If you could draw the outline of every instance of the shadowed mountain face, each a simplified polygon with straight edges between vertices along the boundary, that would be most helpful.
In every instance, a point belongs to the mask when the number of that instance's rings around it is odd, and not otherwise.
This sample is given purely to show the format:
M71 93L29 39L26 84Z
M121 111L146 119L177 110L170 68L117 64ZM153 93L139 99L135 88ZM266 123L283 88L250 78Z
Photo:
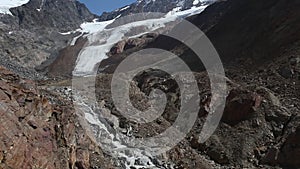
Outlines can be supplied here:
M300 2L296 0L271 0L267 1L253 0L229 0L227 1L214 4L201 14L190 18L191 21L205 31L219 53L221 58L224 63L242 64L241 60L245 66L249 68L253 68L253 64L256 66L272 62L274 58L280 56L284 50L293 46L296 42L300 40L300 9Z
M229 0L227 1L220 1L213 4L207 8L200 14L188 18L188 20L200 28L211 41L217 50L223 63L227 66L242 66L251 69L272 62L281 55L286 50L295 45L300 39L300 24L299 20L300 16L300 2L296 0L272 0L268 1L250 0ZM148 44L147 47L162 48L168 50L176 49L180 53L182 53L180 57L190 64L195 71L200 71L204 69L201 63L194 54L194 53L178 42L172 41L169 37L159 36L156 40Z

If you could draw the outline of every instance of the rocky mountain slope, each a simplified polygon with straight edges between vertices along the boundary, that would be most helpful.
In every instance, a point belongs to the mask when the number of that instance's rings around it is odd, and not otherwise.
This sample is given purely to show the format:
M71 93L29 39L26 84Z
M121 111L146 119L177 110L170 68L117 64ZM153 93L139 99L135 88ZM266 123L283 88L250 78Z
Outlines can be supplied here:
M206 33L219 53L226 69L226 75L237 85L249 91L234 91L229 96L223 118L223 122L217 132L208 142L203 145L194 140L190 142L192 147L198 150L199 154L205 154L225 168L275 168L279 166L283 168L299 168L299 164L294 155L299 153L299 144L294 142L298 138L299 114L299 100L300 84L299 80L300 70L298 24L300 6L298 1L249 1L229 0L215 3L208 7L200 14L187 19L193 23ZM139 50L147 48L161 48L176 53L197 72L201 72L205 69L202 64L192 52L185 46L164 36L158 36L152 42L131 48L123 48L127 45L130 46L130 41L142 41L137 38L131 39L128 44L121 41L115 45L116 49L111 51L112 56L104 60L100 65L99 72L112 73L120 62L129 55ZM246 114L252 111L247 110L249 100L248 92L253 92L259 95L264 101L256 108L252 117ZM149 89L141 87L142 90L149 91ZM157 81L162 86L166 83ZM240 100L234 104L235 99ZM153 80L141 80L143 81L154 81ZM122 51L117 53L113 51Z
M224 64L228 66L242 65L248 68L253 68L252 65L261 66L266 66L263 64L269 64L282 55L289 49L296 45L299 41L298 30L299 25L296 19L300 17L299 8L299 1L293 1L272 1L265 2L247 1L238 1L231 0L227 1L221 1L211 5L203 12L199 15L191 16L188 20L198 26L201 30L205 32L208 37L214 45L218 52ZM181 49L183 59L192 60L193 53L177 42L170 43L171 39L161 36L159 36L155 42L149 44L145 47L155 47L170 50L175 49ZM202 65L198 61L196 65Z
M212 4L199 14L187 19L198 26L211 40L223 61L226 73L227 94L224 113L216 132L204 143L199 142L199 135L210 109L211 95L210 82L201 62L187 46L159 34L164 31L171 31L178 21L173 18L189 16L180 14L179 10L200 8L211 1L169 0L140 0L135 3L100 16L100 22L91 22L80 25L84 21L91 21L95 16L79 3L73 0L45 1L31 0L28 4L10 10L13 15L2 15L0 28L1 36L0 63L10 69L26 77L43 76L36 82L24 79L0 66L0 111L2 118L0 125L0 168L59 168L68 169L123 168L204 169L255 168L278 169L300 169L299 159L300 153L300 64L299 32L300 4L297 0L236 0L218 1ZM106 143L99 146L99 142L113 138L110 143L116 146L114 153L119 152L118 147L130 145L118 138L124 136L145 138L159 134L172 125L180 110L180 90L174 78L164 72L154 69L149 69L140 73L133 79L129 95L136 108L143 110L149 107L147 96L152 89L159 89L166 93L168 103L161 117L147 124L138 124L125 118L117 109L112 98L111 88L112 74L121 61L132 53L147 48L161 48L179 55L193 70L199 90L201 108L194 127L183 140L169 151L160 156L155 156L139 151L135 154L127 152L112 155L105 150ZM110 19L123 15L149 11L170 13L171 17L160 18L140 22L116 21ZM71 75L75 75L83 82L79 86L85 89L95 88L97 103L85 96L86 89L79 93L71 88ZM39 68L47 71L49 76L37 75L26 68L39 66L46 59L47 63ZM100 135L111 130L115 131L104 137ZM106 115L104 119L99 120L98 113ZM58 17L66 13L73 16L62 16L61 21ZM71 31L62 35L59 31ZM76 105L83 109L73 110ZM172 60L168 60L168 64L173 64ZM75 30L80 26L82 30Z
M205 12L203 14L191 19L193 23L197 24L202 30L210 29L206 33L220 54L223 62L228 63L232 61L238 61L233 63L243 64L237 60L241 59L247 64L246 60L251 60L253 64L257 66L265 63L269 63L283 54L285 50L295 45L299 40L299 32L298 30L300 26L297 21L300 16L299 8L300 4L298 1L292 0L287 1L281 0L272 0L267 2L257 1L232 1L221 2L217 5L213 5ZM218 18L212 21L211 20L212 16Z
M41 64L47 61L45 65L50 61L56 58L60 49L65 48L76 34L62 35L61 32L63 32L78 29L83 22L88 21L92 21L96 15L90 13L88 9L82 4L77 1L63 0L58 1L54 0L30 0L29 2L21 6L15 7L10 9L10 14L6 14L0 13L0 29L1 35L0 52L1 64L7 66L12 64L24 66L15 72L23 74L20 69L24 70L29 68L32 70L26 70L29 72L35 72L34 68L42 69L45 67Z
M29 0L12 0L8 1L2 0L0 2L0 13L5 14L11 14L10 9L11 8L20 6L24 4L28 3Z
M55 0L30 0L29 2L21 6L10 8L11 15L2 15L1 21L7 24L12 24L10 23L16 22L20 28L28 29L32 30L33 29L37 30L48 29L52 28L53 29L57 29L58 31L65 32L73 30L78 29L81 24L86 21L92 21L96 16L87 9L85 5L75 0L63 0L59 1Z

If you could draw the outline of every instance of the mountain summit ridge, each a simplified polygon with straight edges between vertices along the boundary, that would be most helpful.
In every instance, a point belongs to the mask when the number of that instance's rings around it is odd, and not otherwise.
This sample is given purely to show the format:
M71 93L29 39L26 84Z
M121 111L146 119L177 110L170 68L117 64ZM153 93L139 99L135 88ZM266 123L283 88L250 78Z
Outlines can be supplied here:
M120 17L132 14L141 13L155 12L158 13L167 13L174 10L178 11L182 11L193 8L193 7L197 7L213 3L216 0L139 0L133 3L117 9L113 11L109 12L105 12L101 15L100 16L99 20L102 21L110 20L116 18L116 17Z
M31 29L43 29L48 28L57 29L60 31L68 31L76 29L80 26L81 23L88 21L92 21L97 15L91 13L87 7L82 3L76 0L30 0L25 3L16 3L15 5L11 5L11 8L9 9L9 13L5 13L0 15L0 20L7 24L11 23L16 22L20 28ZM0 2L0 6L6 4ZM17 6L19 4L22 6ZM8 14L10 15L4 15Z

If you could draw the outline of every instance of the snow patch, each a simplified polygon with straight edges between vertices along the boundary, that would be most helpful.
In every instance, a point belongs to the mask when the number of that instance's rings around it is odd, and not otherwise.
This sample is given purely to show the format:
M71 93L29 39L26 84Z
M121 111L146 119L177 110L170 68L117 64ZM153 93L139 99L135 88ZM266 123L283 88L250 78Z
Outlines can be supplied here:
M105 116L101 109L94 110L93 107L96 108L96 106L90 103L95 103L84 97L84 95L78 91L74 91L74 101L77 107L84 112L85 119L88 123L92 125L91 131L99 137L95 139L101 138L102 145L100 146L114 149L110 151L117 157L122 160L126 159L126 162L124 168L129 169L133 167L138 169L147 168L152 169L157 168L152 162L149 156L145 155L146 153L138 149L134 154L124 151L128 145L119 139L123 136L117 133L119 132L114 133L110 132L111 128L107 123L103 123L101 119L105 119ZM140 162L140 165L136 164L137 158Z
M46 0L42 0L41 3L40 7L37 9L36 9L39 13L41 11L44 5L45 1Z
M89 33L92 34L97 32L102 31L106 28L106 26L114 22L114 20L111 20L102 22L98 22L95 20L92 22L86 22L82 24L81 24L80 28L81 26L81 31L85 33Z
M81 30L82 29L78 29L74 31L64 32L63 33L59 32L59 34L64 35L68 35L73 34L77 32L80 32Z
M190 9L182 11L175 12L175 13L172 11L166 14L167 17L173 16L173 17L175 16L181 18L183 18L198 14L204 11L204 9L209 5L205 5L203 6L195 7L195 6Z
M74 38L73 39L70 45L73 46L75 45L77 41L83 34L82 32L81 34Z
M172 15L176 14L177 12L181 11L182 7L175 7L177 8L173 8L169 13Z
M129 6L125 6L125 7L120 9L119 11L123 11L131 7Z
M0 13L7 14L13 15L12 14L9 10L11 8L20 6L29 2L29 0L0 0Z
M199 0L194 0L193 3L194 6L199 4L201 1Z

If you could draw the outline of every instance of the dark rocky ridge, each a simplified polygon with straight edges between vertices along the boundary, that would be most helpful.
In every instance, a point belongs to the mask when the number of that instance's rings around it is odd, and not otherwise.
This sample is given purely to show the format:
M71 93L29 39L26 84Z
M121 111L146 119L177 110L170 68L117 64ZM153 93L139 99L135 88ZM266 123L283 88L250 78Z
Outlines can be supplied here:
M278 59L285 51L295 45L300 39L299 31L300 27L298 20L300 17L300 3L295 0L290 0L286 2L283 0L273 0L266 2L255 0L229 0L227 1L219 1L211 5L200 14L187 18L191 22L200 28L210 40L218 52L223 63L227 68L238 65L250 69L259 66L263 67L273 62L274 59ZM179 54L181 58L185 60L194 71L202 71L204 68L193 52L179 42L164 36L159 36L153 41L142 48L161 48ZM139 49L118 54L124 58L131 53ZM110 63L109 58L105 63ZM108 66L103 64L103 67Z
M30 29L46 29L51 28L56 29L60 31L72 31L79 28L80 24L86 21L92 21L96 16L89 11L85 5L75 0L31 0L26 4L22 5L22 6L10 9L11 13L16 17L21 28Z
M248 67L252 67L246 61L251 61L251 64L256 66L271 62L282 54L284 50L293 46L296 42L300 40L299 31L300 25L298 21L300 17L300 2L296 0L272 0L268 1L248 0L238 1L240 0L228 0L211 5L210 7L201 14L190 19L194 24L198 25L201 30L204 30L218 51L223 62L226 63L240 64L247 63Z
M141 13L154 12L163 13L167 13L177 7L181 7L181 10L184 10L189 9L194 6L199 6L210 3L212 3L208 1L206 2L199 2L198 4L194 5L193 4L194 0L144 0L139 0L136 2L131 4L124 7L111 12L104 12L99 18L101 21L110 20L119 16L126 16L132 14Z
M271 63L285 52L285 50L293 46L300 40L299 31L300 25L298 21L300 17L300 5L299 1L293 0L286 1L282 0L272 0L267 2L255 0L245 0L241 1L237 0L229 0L227 1L220 1L215 3L208 7L205 11L198 15L193 16L187 19L200 28L211 41L218 52L222 61L228 68L234 66L242 66L247 69L256 68L259 66L265 66ZM195 60L195 56L193 52L189 50L178 42L170 43L170 39L163 37L158 37L157 40L150 44L149 47L156 47L166 49L168 50L179 49L183 52L180 57L188 61ZM202 64L198 61L195 66ZM203 70L203 68L199 68L195 71Z
M39 65L44 61L49 58L55 55L56 51L66 46L70 38L72 38L72 35L62 36L56 30L46 29L38 31L33 31L17 27L17 26L5 24L0 24L1 40L0 47L0 53L1 57L5 57L6 60L10 60L15 62L24 67L29 68L33 68Z

